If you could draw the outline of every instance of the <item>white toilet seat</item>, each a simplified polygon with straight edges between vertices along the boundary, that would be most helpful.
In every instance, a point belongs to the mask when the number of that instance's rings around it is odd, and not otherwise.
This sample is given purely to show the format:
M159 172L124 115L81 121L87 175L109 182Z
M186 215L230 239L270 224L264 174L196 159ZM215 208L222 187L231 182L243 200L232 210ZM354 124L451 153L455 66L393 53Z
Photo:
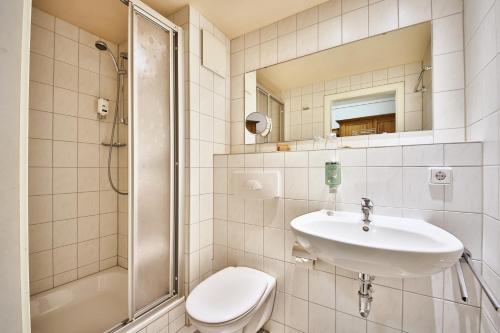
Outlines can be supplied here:
M202 332L239 332L253 320L259 322L268 318L253 318L257 317L269 317L273 307L276 282L275 278L263 272L248 267L228 267L211 276L199 284L188 297L186 303L186 311L195 327ZM270 310L262 311L263 304L267 304L266 309L270 304Z
M228 322L240 317L255 307L259 302L267 288L268 281L261 273L255 270L244 267L229 267L209 277L194 289L187 300L186 305L191 317L196 320L209 324L214 324Z

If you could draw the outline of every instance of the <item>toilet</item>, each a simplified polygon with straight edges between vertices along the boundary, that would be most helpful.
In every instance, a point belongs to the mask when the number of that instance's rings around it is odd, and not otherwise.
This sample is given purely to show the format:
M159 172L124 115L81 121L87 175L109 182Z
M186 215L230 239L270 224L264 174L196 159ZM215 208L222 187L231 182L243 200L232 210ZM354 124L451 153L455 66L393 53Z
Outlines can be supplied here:
M274 303L276 288L276 279L268 274L248 267L228 267L203 280L189 295L186 302L186 311L194 327L202 333L254 333L260 330L269 319L271 315Z

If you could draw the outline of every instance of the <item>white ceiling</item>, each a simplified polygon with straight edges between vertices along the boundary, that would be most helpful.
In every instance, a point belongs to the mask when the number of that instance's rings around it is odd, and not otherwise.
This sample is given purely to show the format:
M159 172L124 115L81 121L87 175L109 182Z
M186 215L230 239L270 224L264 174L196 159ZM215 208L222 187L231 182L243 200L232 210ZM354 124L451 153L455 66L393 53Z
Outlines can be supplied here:
M307 56L262 69L257 71L257 79L259 83L275 91L282 91L318 82L331 80L339 78L404 64L422 61L431 37L431 23L424 23L418 25L398 30L374 37L368 38Z
M156 10L163 14L174 12L186 5L190 4L197 9L219 29L223 32L231 39L289 16L327 1L328 0L145 0L143 1Z
M116 43L120 43L127 40L128 23L127 7L118 0L32 0L33 6L86 30L102 38Z
M157 11L166 16L178 10L189 3L231 39L289 16L296 13L315 6L327 0L142 0ZM33 0L33 5L38 8L78 26L108 40L118 43L127 40L127 8L118 0Z

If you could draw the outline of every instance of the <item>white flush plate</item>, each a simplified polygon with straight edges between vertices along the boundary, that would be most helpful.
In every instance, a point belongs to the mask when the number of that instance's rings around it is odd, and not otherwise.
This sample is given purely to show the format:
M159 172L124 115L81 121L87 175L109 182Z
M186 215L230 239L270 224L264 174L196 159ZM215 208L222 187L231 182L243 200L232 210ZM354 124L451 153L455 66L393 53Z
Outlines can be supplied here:
M264 171L260 170L234 170L231 174L231 193L237 197L248 199L270 199L280 197L282 197L282 184L281 173L276 170L268 170Z

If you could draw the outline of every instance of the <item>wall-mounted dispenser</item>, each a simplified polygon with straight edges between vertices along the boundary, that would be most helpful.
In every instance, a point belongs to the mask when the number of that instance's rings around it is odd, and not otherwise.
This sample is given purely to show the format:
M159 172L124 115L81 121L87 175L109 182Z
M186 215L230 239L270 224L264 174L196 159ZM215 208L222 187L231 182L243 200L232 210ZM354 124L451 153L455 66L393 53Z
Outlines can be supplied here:
M326 162L325 165L325 183L328 187L329 185L330 193L336 193L337 189L337 188L341 183L341 164L338 162Z
M109 109L109 100L108 100L104 98L99 98L97 104L97 112L100 119L104 118L107 116Z

